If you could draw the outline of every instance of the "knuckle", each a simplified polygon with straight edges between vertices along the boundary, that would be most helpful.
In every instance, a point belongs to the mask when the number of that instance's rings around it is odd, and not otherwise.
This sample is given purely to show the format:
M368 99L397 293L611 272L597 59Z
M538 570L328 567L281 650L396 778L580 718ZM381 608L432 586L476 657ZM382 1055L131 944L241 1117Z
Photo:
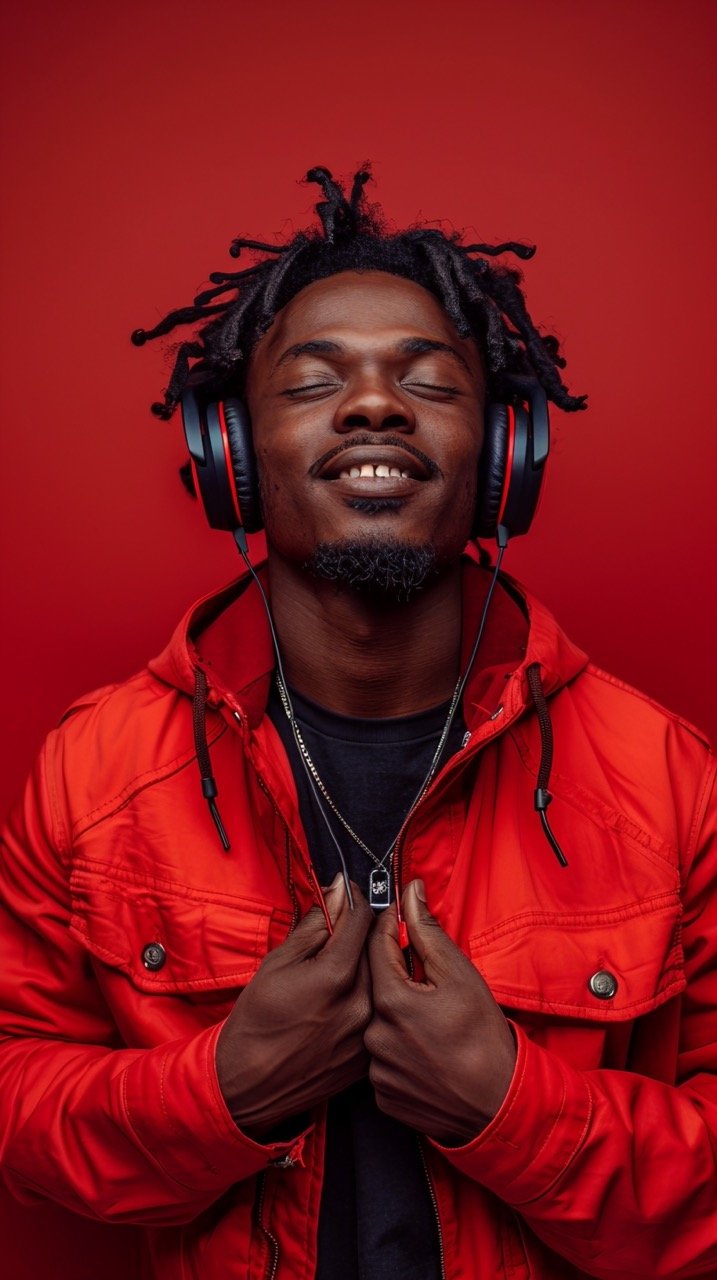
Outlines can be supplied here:
M377 1054L380 1042L380 1034L376 1025L375 1021L369 1023L364 1032L364 1044L368 1052L372 1057Z
M393 990L387 991L379 986L373 990L373 1003L375 1011L387 1020L394 1021L398 1015L400 1003L399 995Z
M348 958L339 958L334 957L334 961L327 971L328 984L333 993L340 996L348 996L354 988L356 979L355 966Z
M370 1061L368 1073L370 1082L377 1094L377 1102L381 1091L382 1084L384 1080L384 1073L380 1063L375 1058Z
M362 995L355 999L351 1002L349 1018L352 1029L359 1031L363 1031L369 1024L372 1014L372 1008L369 1000Z

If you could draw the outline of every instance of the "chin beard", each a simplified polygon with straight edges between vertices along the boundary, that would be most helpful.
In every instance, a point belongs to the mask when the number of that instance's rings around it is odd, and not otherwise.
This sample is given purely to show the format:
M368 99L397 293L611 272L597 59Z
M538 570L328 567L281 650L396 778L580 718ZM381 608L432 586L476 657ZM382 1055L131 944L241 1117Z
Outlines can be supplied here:
M431 545L414 545L386 539L373 538L367 539L319 543L304 567L318 578L375 598L388 599L404 603L426 586L429 580L436 577L438 571L436 551Z

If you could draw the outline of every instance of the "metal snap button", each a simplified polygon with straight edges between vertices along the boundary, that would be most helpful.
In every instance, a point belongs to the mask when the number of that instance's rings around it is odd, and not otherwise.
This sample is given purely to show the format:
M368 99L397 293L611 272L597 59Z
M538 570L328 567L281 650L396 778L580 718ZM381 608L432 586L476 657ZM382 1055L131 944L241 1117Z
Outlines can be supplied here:
M155 971L160 970L166 962L166 951L163 945L157 942L152 942L144 947L142 954L142 960L145 967L150 970Z
M589 980L589 987L592 993L597 997L604 1000L613 998L617 992L618 986L617 980L614 975L607 971L602 970L595 973Z

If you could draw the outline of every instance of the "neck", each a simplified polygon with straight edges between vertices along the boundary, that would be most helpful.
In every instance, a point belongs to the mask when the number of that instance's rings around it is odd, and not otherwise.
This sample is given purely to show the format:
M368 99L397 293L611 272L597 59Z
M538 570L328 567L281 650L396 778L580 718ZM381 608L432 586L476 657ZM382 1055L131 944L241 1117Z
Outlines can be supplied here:
M273 613L287 682L303 695L340 714L364 717L386 717L406 715L435 706L451 697L459 674L461 635L461 598L460 565L452 566L405 604L371 597L315 578L285 561L269 555L269 573Z

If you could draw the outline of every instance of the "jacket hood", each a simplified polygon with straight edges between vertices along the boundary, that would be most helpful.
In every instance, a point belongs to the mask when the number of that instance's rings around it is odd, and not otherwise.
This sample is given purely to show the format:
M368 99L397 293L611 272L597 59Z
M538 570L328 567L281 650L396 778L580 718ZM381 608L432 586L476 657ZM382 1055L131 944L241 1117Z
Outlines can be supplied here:
M205 671L209 706L225 704L242 711L251 725L258 723L264 713L274 661L270 632L261 597L248 571L230 584L199 599L184 615L165 649L148 664L155 677L191 696L194 692L197 668ZM544 693L549 697L583 670L589 657L569 640L549 611L510 576L501 572L489 613L481 648L464 697L465 706L490 702L484 677L489 671L520 676L511 683L527 703L528 697L526 669L539 663ZM469 547L463 558L463 662L467 661L478 626L492 572L479 566L477 554ZM269 594L265 561L256 570Z

